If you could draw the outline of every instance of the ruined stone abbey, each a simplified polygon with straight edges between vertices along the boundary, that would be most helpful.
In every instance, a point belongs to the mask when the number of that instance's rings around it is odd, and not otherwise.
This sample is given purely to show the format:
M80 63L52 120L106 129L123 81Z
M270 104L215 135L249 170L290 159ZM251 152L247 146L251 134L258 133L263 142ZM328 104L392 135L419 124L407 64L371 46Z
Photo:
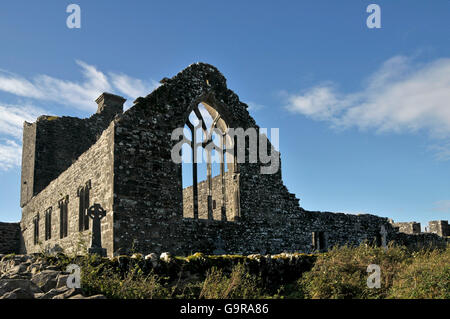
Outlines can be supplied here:
M257 253L306 252L325 250L333 245L358 244L366 240L381 245L391 241L407 245L445 245L450 230L447 221L431 222L427 233L421 232L419 225L412 223L395 223L387 218L367 214L363 215L307 211L300 207L298 198L287 190L282 179L281 167L275 174L261 174L261 167L267 164L232 161L220 166L220 172L214 177L208 164L206 180L197 180L197 164L192 164L193 182L183 189L182 165L171 160L171 152L177 141L172 138L172 132L175 128L193 125L187 120L192 113L202 119L197 106L202 105L213 120L213 126L223 131L229 128L259 128L238 96L226 87L226 79L214 66L198 63L189 66L172 78L163 80L161 86L145 97L138 97L131 108L123 112L124 98L105 92L96 100L99 110L89 118L83 119L72 117L41 116L33 123L24 122L21 189L22 220L17 224L0 223L0 252L34 253L44 249L58 247L67 252L74 252L84 243L89 246L92 234L92 221L87 215L88 208L97 203L107 212L101 222L101 239L108 256L137 252L145 254L168 251L174 254L185 255L197 252L245 254ZM281 159L266 137L269 151Z

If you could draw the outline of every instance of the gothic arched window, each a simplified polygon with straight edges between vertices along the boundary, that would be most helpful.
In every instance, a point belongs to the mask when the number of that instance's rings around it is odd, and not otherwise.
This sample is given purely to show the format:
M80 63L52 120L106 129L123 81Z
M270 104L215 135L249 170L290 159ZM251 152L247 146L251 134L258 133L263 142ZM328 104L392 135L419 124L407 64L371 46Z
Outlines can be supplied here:
M234 207L228 207L235 198L227 198L227 194L233 193L226 188L231 187L232 175L235 170L235 160L233 156L228 156L227 148L234 147L234 143L227 135L229 126L216 109L203 102L196 106L188 117L184 129L184 134L189 143L183 145L182 150L183 216L192 218L213 219L227 220L233 213Z

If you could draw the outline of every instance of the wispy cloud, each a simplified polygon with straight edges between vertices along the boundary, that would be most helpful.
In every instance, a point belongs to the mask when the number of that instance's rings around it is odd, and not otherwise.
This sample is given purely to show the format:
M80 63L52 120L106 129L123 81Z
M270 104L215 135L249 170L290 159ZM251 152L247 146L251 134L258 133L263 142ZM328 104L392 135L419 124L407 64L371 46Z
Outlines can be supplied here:
M94 101L102 92L109 92L124 95L130 103L139 96L145 96L156 88L160 84L153 80L146 81L121 73L104 73L94 66L81 61L76 61L83 76L83 80L79 82L61 79L42 74L29 79L6 70L0 69L0 90L14 95L19 99L25 98L38 104L44 102L51 102L58 105L62 105L90 112L95 111L97 106ZM7 170L19 166L21 159L21 147L20 142L22 135L22 127L24 121L34 122L39 115L48 113L44 110L35 106L28 102L23 104L19 101L13 105L0 102L0 170Z
M84 110L91 110L95 109L95 105L93 101L102 91L111 91L112 88L106 76L100 71L93 66L87 64L81 61L75 61L81 67L81 71L83 75L84 81L79 83L71 81L59 79L48 75L38 75L30 80L9 72L0 72L0 90L19 96L34 99L54 102Z
M260 104L250 101L251 102L247 102L248 106L248 110L251 111L258 111L264 109L265 107L264 105Z
M152 80L148 81L144 81L140 79L133 78L125 74L109 73L110 78L113 85L119 92L127 96L136 98L140 96L145 96L148 94L160 85L159 82Z
M15 138L21 138L23 122L28 121L30 122L35 121L38 116L46 113L42 110L33 106L27 105L18 106L16 105L0 105L0 134L8 135Z
M23 122L26 121L32 122L40 115L45 113L45 111L31 105L0 105L0 170L8 170L20 165L21 161L21 146L20 142L22 135Z
M1 141L0 139L0 170L8 170L21 164L21 147L18 143L13 140L7 140Z
M434 203L434 205L433 210L437 212L446 213L450 213L450 200L442 200Z
M158 86L157 82L152 80L146 81L129 76L125 74L110 73L106 74L94 66L78 60L75 62L80 66L83 77L83 81L79 82L61 79L46 75L38 75L31 79L27 79L23 77L8 71L0 70L0 91L7 92L19 96L38 100L49 101L87 111L91 111L97 109L94 101L101 93L106 92L121 94L133 100L139 96L145 96Z
M373 130L377 132L414 132L422 130L428 132L430 137L440 139L450 139L450 58L445 58L436 60L426 64L418 64L408 57L396 56L387 61L367 79L365 87L359 91L348 93L339 92L336 83L325 83L309 89L299 94L286 94L286 108L292 112L302 114L316 120L329 122L333 128L342 128L357 127L363 130ZM442 157L449 157L450 151L446 151L445 145L439 144Z

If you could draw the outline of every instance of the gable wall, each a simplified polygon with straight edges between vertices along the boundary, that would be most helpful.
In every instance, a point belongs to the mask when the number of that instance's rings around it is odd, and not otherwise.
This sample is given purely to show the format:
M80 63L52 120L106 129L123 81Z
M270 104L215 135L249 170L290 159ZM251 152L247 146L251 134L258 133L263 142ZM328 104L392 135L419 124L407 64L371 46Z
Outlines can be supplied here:
M246 129L252 127L259 129L255 122L250 116L244 103L240 102L238 96L226 88L226 80L214 67L204 64L193 64L168 81L145 98L138 98L135 105L117 120L115 137L114 190L114 204L115 218L114 231L117 254L130 252L131 248L142 253L169 251L178 254L187 254L198 251L212 254L222 238L227 253L278 253L284 251L309 251L313 249L311 232L324 231L327 245L358 244L366 240L371 242L380 239L381 225L387 230L387 241L396 239L396 232L386 218L370 215L353 215L304 211L299 205L299 200L287 190L282 181L281 169L275 174L260 174L261 163L241 163L236 171L229 171L229 179L239 191L239 219L227 218L227 221L205 219L205 207L199 208L201 219L193 219L187 212L191 206L192 190L188 188L184 190L184 204L183 198L181 165L173 162L171 158L171 150L178 141L170 139L174 128L183 127L194 106L201 102L205 102L214 107L223 116L230 127ZM206 202L202 196L202 182L199 186L200 205L206 206Z

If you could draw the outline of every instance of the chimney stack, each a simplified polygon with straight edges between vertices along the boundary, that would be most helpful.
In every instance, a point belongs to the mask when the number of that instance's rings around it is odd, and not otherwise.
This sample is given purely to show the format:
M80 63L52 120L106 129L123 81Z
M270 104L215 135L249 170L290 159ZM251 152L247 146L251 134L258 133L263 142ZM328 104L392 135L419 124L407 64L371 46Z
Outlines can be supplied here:
M103 92L95 101L98 105L97 114L111 115L114 116L114 115L123 113L123 105L126 100L126 99L120 96L109 93Z

